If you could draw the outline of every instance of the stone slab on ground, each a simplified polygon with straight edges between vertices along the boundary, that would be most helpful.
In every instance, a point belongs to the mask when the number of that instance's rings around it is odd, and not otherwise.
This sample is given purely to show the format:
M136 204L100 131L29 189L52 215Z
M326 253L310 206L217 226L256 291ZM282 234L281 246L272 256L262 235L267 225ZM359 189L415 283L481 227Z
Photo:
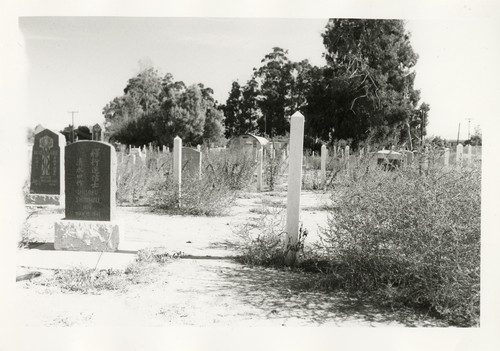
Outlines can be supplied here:
M56 250L91 251L100 251L111 252L117 250L120 240L120 223L115 221L91 221L69 220L62 220L55 222L54 227L55 236L54 237L54 246Z

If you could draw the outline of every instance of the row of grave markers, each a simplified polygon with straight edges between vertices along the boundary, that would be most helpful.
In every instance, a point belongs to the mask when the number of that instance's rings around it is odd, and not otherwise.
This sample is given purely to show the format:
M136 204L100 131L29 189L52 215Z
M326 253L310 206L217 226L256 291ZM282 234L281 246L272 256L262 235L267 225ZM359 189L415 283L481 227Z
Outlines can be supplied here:
M115 218L116 200L116 153L112 145L96 141L80 141L64 147L64 136L46 129L35 135L35 143L33 148L30 196L59 196L59 204L65 203L65 219L55 222L55 248L59 250L114 251L118 248L121 227ZM288 247L287 264L293 264L296 256L299 231L300 199L302 172L303 150L304 116L297 111L291 118L289 163L287 201L286 232L288 236ZM178 187L179 204L181 204L181 187L183 170L192 176L201 176L201 166L202 156L201 151L182 147L182 140L178 136L174 140L174 179ZM259 161L257 170L259 191L262 186L262 168L263 150L259 148L257 156ZM322 179L326 177L326 166L327 148L323 145L321 157ZM463 160L463 145L457 145L457 160ZM348 160L349 151L346 147L345 154Z

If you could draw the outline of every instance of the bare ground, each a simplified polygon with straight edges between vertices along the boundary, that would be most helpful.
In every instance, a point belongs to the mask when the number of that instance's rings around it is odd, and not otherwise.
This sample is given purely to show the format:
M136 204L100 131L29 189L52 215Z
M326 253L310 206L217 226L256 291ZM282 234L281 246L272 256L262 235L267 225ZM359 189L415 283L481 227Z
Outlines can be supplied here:
M444 322L408 309L393 310L376 306L348 295L342 291L320 292L303 288L311 279L311 275L299 272L246 266L238 263L229 257L235 254L227 244L233 236L235 228L252 218L256 219L263 203L285 204L286 193L255 193L239 199L229 215L221 217L193 217L173 216L151 212L148 208L119 208L119 217L125 229L125 240L137 247L163 246L172 251L181 251L199 258L173 260L161 266L151 281L139 284L129 284L126 289L113 291L103 290L96 294L84 294L64 291L54 285L44 285L37 283L37 279L50 281L51 271L42 270L42 276L31 281L17 282L17 297L19 318L25 326L134 326L144 327L165 326L339 326L363 327L367 326L420 327L447 326ZM305 192L302 197L302 210L301 219L310 234L307 240L314 241L317 237L318 228L326 224L327 213L324 209L329 199L321 193ZM38 242L53 242L53 222L63 216L63 212L39 209L28 221L32 234ZM31 267L18 267L26 272ZM202 258L206 255L212 255L210 259Z

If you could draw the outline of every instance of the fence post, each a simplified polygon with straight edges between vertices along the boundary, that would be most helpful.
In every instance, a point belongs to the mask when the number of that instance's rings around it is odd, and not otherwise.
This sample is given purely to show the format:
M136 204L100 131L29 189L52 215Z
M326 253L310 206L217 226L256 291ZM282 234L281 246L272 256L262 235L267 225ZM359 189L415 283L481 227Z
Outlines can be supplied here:
M321 147L321 181L323 186L325 185L326 181L326 160L328 156L328 151L326 145L323 144Z
M258 191L262 191L262 183L263 163L263 149L262 147L257 150L257 189Z
M289 168L288 180L287 201L286 231L288 238L287 255L285 259L285 264L292 265L296 260L298 236L299 232L300 198L302 170L303 144L304 128L304 117L301 113L297 111L290 117L290 145Z
M182 139L177 136L174 138L173 159L173 173L174 183L178 190L178 198L179 208L181 205L181 190L182 174L181 176L182 168Z
M445 148L444 157L444 165L447 166L449 165L450 150L449 148Z

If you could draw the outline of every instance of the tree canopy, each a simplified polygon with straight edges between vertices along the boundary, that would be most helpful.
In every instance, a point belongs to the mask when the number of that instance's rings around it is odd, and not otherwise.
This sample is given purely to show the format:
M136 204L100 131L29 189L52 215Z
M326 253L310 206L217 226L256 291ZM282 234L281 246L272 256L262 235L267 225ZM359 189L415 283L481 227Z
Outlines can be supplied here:
M288 59L286 50L276 47L261 60L261 67L255 68L252 78L243 86L234 82L223 110L226 115L226 137L248 132L257 132L266 136L284 135L289 127L287 118L298 109L306 116L305 134L308 141L352 140L355 146L360 142L370 139L392 143L407 143L419 140L424 131L430 105L420 102L420 92L413 88L415 73L414 69L418 56L411 47L410 36L404 26L403 20L329 19L322 36L325 50L326 65L322 67L311 66L308 61L293 62Z
M175 136L181 137L185 144L195 145L203 143L216 144L222 142L224 130L224 118L223 114L212 97L214 91L200 83L188 86L181 81L175 81L169 72L162 79L155 68L145 68L136 76L128 80L122 96L116 97L104 107L103 112L106 122L106 127L112 139L122 143L135 145L137 146L152 143L156 145L167 145L172 146Z

